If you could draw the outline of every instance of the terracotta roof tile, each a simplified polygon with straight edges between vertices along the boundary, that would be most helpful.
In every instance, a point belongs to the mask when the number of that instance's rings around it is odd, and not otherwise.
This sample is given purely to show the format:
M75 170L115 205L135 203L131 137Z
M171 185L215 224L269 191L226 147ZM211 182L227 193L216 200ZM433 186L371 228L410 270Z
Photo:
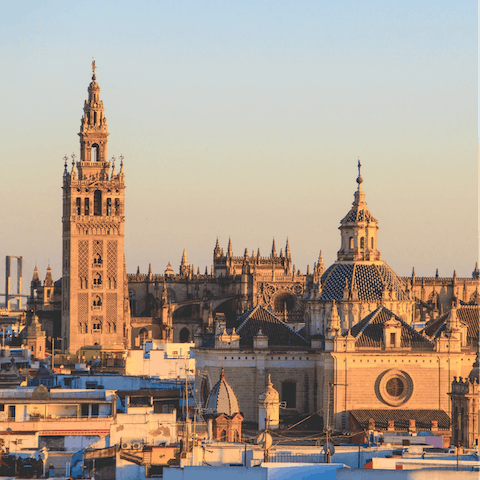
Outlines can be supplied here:
M430 430L432 420L438 422L438 429L450 429L450 419L447 413L442 410L426 410L419 409L415 410L393 409L373 409L363 410L350 410L350 413L355 420L362 428L368 429L369 418L374 418L376 428L387 430L389 420L394 420L394 425L397 430L408 430L410 419L415 420L417 430Z

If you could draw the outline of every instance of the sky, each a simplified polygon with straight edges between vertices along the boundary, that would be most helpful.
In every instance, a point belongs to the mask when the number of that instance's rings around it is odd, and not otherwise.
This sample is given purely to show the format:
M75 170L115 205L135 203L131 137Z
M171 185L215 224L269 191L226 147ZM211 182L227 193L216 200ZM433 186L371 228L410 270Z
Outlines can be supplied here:
M79 153L79 127L91 74L91 59L95 59L109 130L108 156L124 154L126 181L125 253L128 273L146 272L150 262L154 273L163 273L169 260L177 271L184 247L191 265L210 268L216 237L225 250L230 236L235 256L260 248L262 255L269 255L274 237L279 251L288 236L294 264L303 272L316 261L321 249L327 266L335 261L340 244L339 222L351 207L356 184L358 154L362 163L363 186L369 210L379 221L378 245L383 259L399 274L433 276L437 267L441 276L471 276L478 254L478 22L476 1L281 1L90 1L74 2L34 0L4 3L0 23L0 82L1 208L0 256L23 255L24 279L27 289L36 263L43 278L49 263L55 279L61 276L61 225L63 156ZM0 261L0 279L4 276L4 260Z

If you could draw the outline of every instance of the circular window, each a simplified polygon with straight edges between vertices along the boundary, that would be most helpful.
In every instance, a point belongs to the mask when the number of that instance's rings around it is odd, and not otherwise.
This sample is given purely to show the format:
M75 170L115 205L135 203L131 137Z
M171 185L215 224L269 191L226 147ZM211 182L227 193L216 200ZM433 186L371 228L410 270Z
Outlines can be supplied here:
M398 397L403 393L404 389L404 385L401 379L397 377L396 377L389 379L386 385L386 390L388 394L394 397Z
M406 372L396 369L391 369L384 372L377 378L376 385L376 390L377 396L382 402L392 406L399 406L407 402L411 396L413 391L413 383L411 377Z

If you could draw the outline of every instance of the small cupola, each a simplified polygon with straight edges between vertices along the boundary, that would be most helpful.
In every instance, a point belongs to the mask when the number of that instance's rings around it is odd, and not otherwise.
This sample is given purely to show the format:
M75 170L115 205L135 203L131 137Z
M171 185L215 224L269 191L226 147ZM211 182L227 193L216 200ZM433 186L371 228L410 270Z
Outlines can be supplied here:
M361 164L358 159L358 175L357 180L358 188L354 195L354 201L350 210L340 223L341 239L341 247L337 254L337 261L380 261L380 253L377 248L378 222L373 216L368 209L365 200L365 194L362 188L363 179L360 174Z

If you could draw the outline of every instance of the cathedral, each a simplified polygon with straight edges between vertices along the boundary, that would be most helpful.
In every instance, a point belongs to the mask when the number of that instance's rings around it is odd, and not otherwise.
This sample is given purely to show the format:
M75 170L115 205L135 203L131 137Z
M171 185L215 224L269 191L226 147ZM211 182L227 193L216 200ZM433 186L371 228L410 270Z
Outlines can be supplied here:
M139 348L149 339L166 342L194 342L197 365L196 389L199 405L205 405L217 380L226 375L237 396L244 420L256 422L259 411L258 399L270 379L278 389L283 416L317 413L329 428L339 430L384 425L429 421L432 429L444 428L451 415L450 391L454 377L469 378L478 351L479 271L476 265L471 278L436 277L399 276L382 258L378 245L379 222L368 209L359 161L353 204L340 222L340 248L335 262L326 269L321 251L317 261L304 274L295 267L288 238L279 250L274 239L269 255L262 255L259 249L235 256L231 238L224 250L217 240L214 245L211 268L202 272L189 262L185 250L176 271L169 263L163 273L126 273L124 254L125 194L126 177L122 156L117 167L115 157L108 159L107 150L109 132L94 65L81 120L79 160L73 154L70 167L66 157L63 175L63 227L62 278L54 282L50 267L42 284L37 268L33 276L28 307L33 312L25 330L30 342L40 323L49 343L54 341L64 352L74 354L83 346L96 345L105 348ZM366 420L367 411L376 412Z

